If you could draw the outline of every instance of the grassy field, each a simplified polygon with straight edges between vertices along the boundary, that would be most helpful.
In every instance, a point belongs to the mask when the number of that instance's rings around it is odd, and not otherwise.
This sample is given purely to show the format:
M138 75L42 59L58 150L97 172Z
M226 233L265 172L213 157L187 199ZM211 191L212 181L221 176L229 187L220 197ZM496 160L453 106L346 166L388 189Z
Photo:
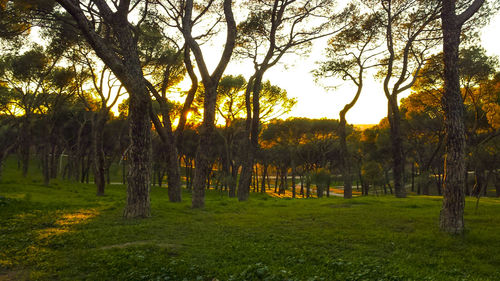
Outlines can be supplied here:
M182 203L168 203L166 188L152 188L152 217L144 220L123 220L121 216L126 194L123 185L112 185L107 188L107 196L96 198L94 185L55 181L48 187L43 186L36 176L23 179L15 169L7 170L0 189L0 280L260 280L500 280L500 199L483 198L475 211L475 200L469 199L466 206L467 234L459 237L449 236L440 232L437 224L441 201L438 197L410 197L406 199L396 199L392 197L360 197L350 200L334 197L318 199L283 199L253 193L249 202L240 203L214 191L207 192L206 208L202 210L190 209L190 195L185 192Z

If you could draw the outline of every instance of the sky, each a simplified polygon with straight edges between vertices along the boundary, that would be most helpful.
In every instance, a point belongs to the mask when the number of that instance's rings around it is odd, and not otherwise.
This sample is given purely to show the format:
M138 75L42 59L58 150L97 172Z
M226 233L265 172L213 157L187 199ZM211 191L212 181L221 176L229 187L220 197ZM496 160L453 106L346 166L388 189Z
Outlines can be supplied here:
M307 57L301 57L291 54L287 54L282 58L280 63L267 71L264 76L264 80L270 80L272 84L280 87L286 90L289 96L297 98L297 105L286 115L281 118L294 117L321 118L338 119L339 111L354 97L355 89L349 81L326 79L316 82L311 72L318 67L317 63L323 57L327 39L322 39L314 42ZM364 87L358 102L347 114L347 122L351 124L378 124L387 114L387 101L382 88L382 82L374 80L368 72L364 79ZM487 51L488 55L496 55L500 57L500 38L497 33L500 26L500 13L496 14L488 26L482 29L480 43ZM243 75L247 80L253 72L253 64L232 59L224 74ZM214 46L204 44L203 48L209 70L213 70L218 62L220 54ZM179 86L183 90L189 89L190 85L189 79L185 79ZM408 96L411 91L400 94L400 98ZM337 86L333 89L328 87L332 85ZM37 37L36 32L32 36ZM221 36L225 36L223 31Z
M297 98L297 104L288 115L282 117L298 117L338 119L339 112L353 97L355 90L349 82L344 82L340 80L332 81L327 80L316 82L311 72L319 66L315 63L321 59L326 44L326 40L314 42L309 57L299 57L292 55L284 56L281 64L277 65L266 72L263 80L270 80L272 84L287 90L288 95ZM365 84L361 96L355 106L350 110L346 117L349 124L378 124L381 119L387 115L387 101L384 94L381 81L375 81L369 73L365 77ZM482 29L480 44L487 50L488 55L495 55L500 56L500 39L497 32L500 27L500 14L497 14L492 20L489 25ZM252 66L243 64L239 62L232 62L228 67L225 74L243 74L247 79L251 74ZM409 95L410 91L400 94L401 98ZM335 89L328 89L326 85L336 85ZM216 62L219 57L215 55L211 58Z

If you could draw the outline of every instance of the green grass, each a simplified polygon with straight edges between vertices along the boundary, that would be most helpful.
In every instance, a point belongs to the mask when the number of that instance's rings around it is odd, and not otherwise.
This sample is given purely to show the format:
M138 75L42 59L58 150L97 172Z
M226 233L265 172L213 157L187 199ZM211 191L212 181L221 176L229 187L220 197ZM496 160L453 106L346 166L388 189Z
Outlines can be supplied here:
M437 225L441 199L437 197L411 197L403 200L390 197L367 197L348 200L335 197L319 199L279 199L252 193L250 201L241 203L213 191L207 193L206 208L202 210L190 209L190 195L185 192L182 203L169 203L166 189L155 187L151 192L152 218L140 220L124 220L121 216L125 199L125 187L121 185L108 185L105 197L96 197L94 185L70 183L56 180L48 187L43 186L38 177L22 179L16 170L6 169L4 180L0 187L0 280L268 280L500 280L500 199L482 198L477 212L474 199L467 200L466 211L467 233L463 236L450 236L440 232Z

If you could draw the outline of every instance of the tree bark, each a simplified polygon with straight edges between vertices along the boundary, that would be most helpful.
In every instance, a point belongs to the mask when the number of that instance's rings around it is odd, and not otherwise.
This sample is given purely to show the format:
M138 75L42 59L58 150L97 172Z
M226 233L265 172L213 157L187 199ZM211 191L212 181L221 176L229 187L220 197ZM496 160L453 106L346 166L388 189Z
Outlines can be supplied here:
M195 163L196 163L193 180L192 199L192 208L204 208L204 201L206 180L209 173L209 169L211 162L208 153L212 148L209 144L211 140L212 136L211 132L214 129L207 128L203 123L200 133L200 143L196 154Z
M151 154L151 130L149 115L149 97L144 83L142 87L136 89L136 87L131 87L136 94L134 95L130 94L129 115L130 113L130 135L131 143L128 156L129 169L127 179L127 203L124 212L124 218L144 218L150 216L150 176ZM138 76L142 79L142 72ZM140 82L135 82L140 85Z
M458 65L460 36L463 23L468 19L477 11L485 0L476 0L460 15L456 15L456 4L454 0L443 0L443 5L441 14L443 37L444 77L444 91L442 102L444 112L446 140L445 141L445 154L443 192L443 203L440 215L440 229L451 234L462 234L464 231L464 212L465 200L464 195L466 166L465 168L465 148L466 144L465 137L464 110L460 87Z

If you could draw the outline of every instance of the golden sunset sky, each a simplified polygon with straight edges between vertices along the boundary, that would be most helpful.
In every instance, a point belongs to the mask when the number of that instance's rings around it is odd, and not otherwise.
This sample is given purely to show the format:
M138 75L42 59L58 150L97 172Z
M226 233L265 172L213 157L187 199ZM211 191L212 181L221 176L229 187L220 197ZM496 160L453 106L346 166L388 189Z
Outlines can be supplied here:
M309 56L300 58L292 55L283 57L283 63L269 70L265 75L264 79L287 90L289 95L297 98L298 102L288 116L292 117L325 118L338 119L339 112L353 97L355 90L348 81L344 82L340 80L332 81L325 80L316 83L311 71L317 67L315 62L321 60L326 44L326 40L315 42ZM387 116L387 101L384 94L381 81L376 81L369 72L365 77L365 84L360 98L357 103L347 114L347 122L353 124L377 124L383 117ZM481 36L481 44L487 51L489 55L500 56L500 17L498 13L492 20L489 25L483 28ZM245 68L236 63L232 63L227 69L226 74L244 74L248 79L251 69L251 65ZM326 84L338 86L334 89L325 89ZM403 97L410 95L410 90L400 96ZM247 68L249 72L241 71Z
M281 59L281 63L268 70L264 76L264 80L270 80L272 84L276 85L286 90L289 96L297 98L298 102L291 112L281 118L294 117L323 118L338 119L339 112L353 97L355 90L349 81L326 79L316 82L311 72L318 67L317 62L323 60L327 39L325 38L314 42L306 57L292 54L287 54ZM387 101L383 93L382 82L374 79L372 73L366 73L363 91L357 103L347 114L347 121L351 124L376 124L387 115ZM500 56L500 38L498 31L500 27L500 13L497 13L488 25L482 29L480 41L482 46L487 50L488 54ZM220 40L216 38L213 44L208 43L202 46L209 70L215 69L220 57L221 46L216 44L224 43L225 29L220 32ZM250 62L238 60L233 58L227 68L224 74L243 75L247 80L251 75L254 67ZM178 87L182 90L189 90L190 82L187 77ZM410 94L410 90L400 95L401 99ZM38 37L36 30L31 36L35 39ZM333 90L326 86L336 86ZM117 105L113 110L116 111ZM174 99L183 100L174 97Z
M282 58L281 63L268 70L264 76L264 80L270 80L272 84L287 90L289 96L297 98L298 102L291 112L281 118L294 117L321 118L339 119L338 113L353 97L355 90L349 81L327 79L320 81L315 81L311 71L318 67L316 62L322 60L327 39L315 41L307 57L302 57L292 54L287 54ZM347 113L347 121L351 124L376 124L387 115L387 101L382 89L382 82L374 79L372 73L366 73L363 90L357 104ZM480 41L482 46L487 50L488 55L495 55L500 57L500 37L498 33L500 26L500 14L497 14L488 25L482 29ZM247 79L251 76L253 68L251 63L233 59L228 66L224 74L237 75L241 74ZM208 44L202 47L209 69L214 69L220 57L220 53L216 52L217 46ZM189 88L191 82L187 79L181 83L180 88L185 90ZM399 96L403 98L409 95L411 91L407 91ZM327 86L336 86L333 89Z

